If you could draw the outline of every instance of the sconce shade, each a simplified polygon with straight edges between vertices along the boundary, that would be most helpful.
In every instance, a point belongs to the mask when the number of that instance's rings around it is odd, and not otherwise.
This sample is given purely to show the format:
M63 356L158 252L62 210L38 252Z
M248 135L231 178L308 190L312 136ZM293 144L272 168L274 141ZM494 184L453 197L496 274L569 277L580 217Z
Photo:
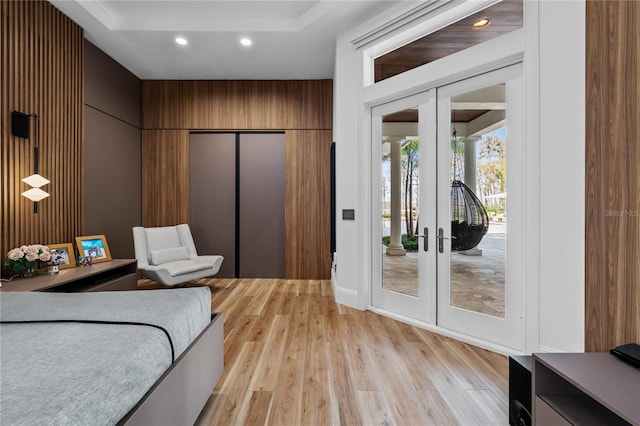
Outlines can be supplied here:
M12 111L12 134L22 138L29 139L29 121L30 115L22 113L17 111Z
M34 202L37 202L49 196L49 194L39 188L32 188L20 194L22 195L30 200Z
M34 174L32 175L27 177L21 180L34 188L39 188L44 185L45 185L51 182L47 179L38 174Z

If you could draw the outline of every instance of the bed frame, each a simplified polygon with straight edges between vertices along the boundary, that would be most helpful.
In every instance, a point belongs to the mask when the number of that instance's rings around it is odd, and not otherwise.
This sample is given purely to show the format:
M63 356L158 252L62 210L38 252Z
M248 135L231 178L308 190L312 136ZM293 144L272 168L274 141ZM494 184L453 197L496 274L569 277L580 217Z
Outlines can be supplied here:
M222 313L213 313L211 322L160 378L136 405L118 424L130 426L137 425L169 424L176 425L190 425L194 424L213 390L224 369L223 326L224 321Z

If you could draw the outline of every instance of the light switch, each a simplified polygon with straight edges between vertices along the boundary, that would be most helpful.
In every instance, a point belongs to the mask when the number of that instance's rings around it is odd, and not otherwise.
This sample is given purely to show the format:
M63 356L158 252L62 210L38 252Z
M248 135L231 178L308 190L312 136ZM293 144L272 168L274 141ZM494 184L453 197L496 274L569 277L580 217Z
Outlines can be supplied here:
M353 209L343 209L342 212L342 219L345 220L355 220L355 210Z

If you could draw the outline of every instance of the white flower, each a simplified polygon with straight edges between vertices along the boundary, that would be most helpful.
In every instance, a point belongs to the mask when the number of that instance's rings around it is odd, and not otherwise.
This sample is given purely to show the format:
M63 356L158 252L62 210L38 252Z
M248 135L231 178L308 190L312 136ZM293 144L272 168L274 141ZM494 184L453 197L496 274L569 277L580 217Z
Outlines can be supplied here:
M48 251L43 251L39 256L39 260L44 262L48 262L51 258L51 253Z
M22 245L19 249L25 253L26 253L26 252L28 248L28 246L26 245Z
M7 255L10 260L15 261L16 261L24 257L24 252L19 248L14 248Z
M25 255L26 260L32 262L38 260L38 253L34 251L27 251L27 252Z

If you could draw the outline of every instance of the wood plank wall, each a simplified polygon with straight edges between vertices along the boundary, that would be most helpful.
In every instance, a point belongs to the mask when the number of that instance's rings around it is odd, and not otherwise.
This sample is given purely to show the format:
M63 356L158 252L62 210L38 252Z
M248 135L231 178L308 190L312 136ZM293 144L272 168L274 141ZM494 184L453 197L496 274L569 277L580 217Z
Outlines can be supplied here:
M144 226L162 226L170 224L189 223L190 171L189 130L143 130L142 135L142 190L143 198L142 219Z
M288 275L303 279L315 279L314 277L325 277L328 272L326 268L330 266L330 234L330 173L316 173L315 171L330 170L330 151L332 130L320 130L310 131L290 130L286 132L285 150L286 172L285 217L286 252L285 269Z
M49 3L41 0L35 1L1 1L1 60L2 90L0 114L1 126L1 191L0 195L1 225L1 258L5 260L8 249L24 244L72 242L74 237L82 234L84 176L83 172L84 90L83 52L84 48L83 30ZM39 214L33 214L33 203L19 195L30 187L20 180L33 174L33 125L30 141L11 135L11 113L15 110L28 114L35 113L39 118L38 134L40 149L39 172L52 182L42 188L51 195L39 203Z
M586 1L587 29L586 41L587 57L586 70L587 76L586 101L586 263L585 350L590 351L607 351L617 345L640 341L640 175L640 132L637 127L640 122L640 56L636 54L640 41L640 2L618 1Z
M189 155L188 136L190 130L284 130L286 134L286 159L287 195L285 209L285 279L330 279L330 270L329 151L332 138L332 80L257 81L154 81L143 81L142 99L143 147L143 226L161 226L189 222Z

